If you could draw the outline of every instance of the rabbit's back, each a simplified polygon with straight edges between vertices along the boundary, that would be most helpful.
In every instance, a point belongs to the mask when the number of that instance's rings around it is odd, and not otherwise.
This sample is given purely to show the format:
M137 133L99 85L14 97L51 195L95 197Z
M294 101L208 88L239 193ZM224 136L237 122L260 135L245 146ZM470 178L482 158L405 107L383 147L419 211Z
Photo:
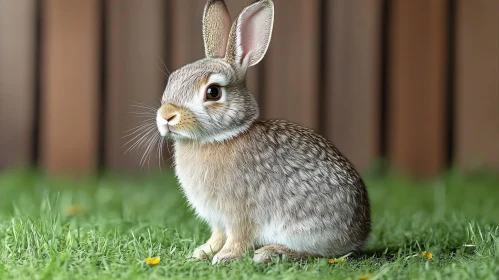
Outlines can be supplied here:
M328 141L311 130L285 121L273 120L259 123L261 135L254 140L258 151L252 156L256 166L264 166L264 172L254 172L254 176L246 176L246 180L258 196L256 206L252 208L266 230L262 232L257 241L264 244L281 244L307 252L318 252L322 255L336 255L359 249L364 243L370 230L370 221L369 204L366 189L358 173L350 162ZM264 160L261 155L268 155ZM260 137L266 140L257 141ZM247 174L251 174L249 169Z
M329 142L311 130L284 120L256 121L245 134L223 143L202 145L184 142L176 144L176 155L177 173L188 198L200 215L210 223L222 226L235 220L243 220L256 226L255 245L281 244L295 250L326 256L342 254L362 247L370 230L369 204L366 189L359 175L351 163Z

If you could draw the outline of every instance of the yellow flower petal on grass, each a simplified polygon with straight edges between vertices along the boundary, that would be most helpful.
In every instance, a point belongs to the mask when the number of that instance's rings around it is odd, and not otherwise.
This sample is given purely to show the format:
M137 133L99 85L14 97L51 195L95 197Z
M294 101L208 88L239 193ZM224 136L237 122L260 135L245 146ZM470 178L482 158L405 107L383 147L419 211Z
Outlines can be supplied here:
M333 264L343 262L345 262L345 259L343 258L339 258L341 259L329 259L329 263Z
M359 276L358 280L367 280L371 278L371 276L369 275L362 275L360 276Z
M79 215L77 214L82 214L84 211L85 210L83 206L79 205L70 205L65 209L66 215L70 216Z
M423 251L421 254L422 257L425 257L429 259L432 259L433 255L431 252L429 252Z
M160 257L151 258L149 257L147 258L146 259L146 263L152 265L157 265L160 261Z

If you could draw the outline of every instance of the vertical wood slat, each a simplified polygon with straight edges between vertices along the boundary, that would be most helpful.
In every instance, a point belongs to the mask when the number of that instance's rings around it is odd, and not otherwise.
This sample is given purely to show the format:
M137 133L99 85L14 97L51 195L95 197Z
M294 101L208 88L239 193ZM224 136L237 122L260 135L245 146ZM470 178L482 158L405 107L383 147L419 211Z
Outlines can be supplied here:
M327 13L326 22L327 26L325 91L324 96L327 107L324 120L327 138L331 140L357 167L363 170L370 166L379 155L379 134L380 76L379 72L380 68L381 7L382 3L378 0L365 1L361 0L335 0L327 2Z
M265 104L263 113L266 118L281 118L315 129L319 127L318 113L319 103L319 29L320 1L293 1L291 6L287 1L275 0L275 18L273 36L267 55L265 63L265 86L261 98Z
M41 128L41 162L44 168L51 172L85 173L94 171L96 167L98 147L98 103L99 81L99 54L100 6L97 0L80 1L76 0L47 0L42 2L43 35L42 46L42 65Z
M434 175L445 167L445 158L446 154L445 143L445 106L446 86L447 44L446 39L448 10L445 0L423 0L415 1L393 0L390 36L391 61L389 66L388 125L388 151L391 160L398 169L420 175Z
M456 77L455 128L455 159L458 166L465 168L475 168L484 166L499 168L499 0L476 0L474 1L458 1L456 53L457 57Z
M7 166L30 163L32 150L32 124L34 116L35 54L35 12L36 1L2 0L0 4L0 169Z
M107 95L106 114L106 133L105 137L106 165L113 170L140 170L140 163L147 147L143 145L131 152L125 153L128 148L141 137L133 139L137 134L126 137L131 131L126 131L143 123L140 122L149 119L149 123L154 124L154 112L142 107L135 107L144 105L156 108L160 105L160 98L167 80L164 73L164 67L162 63L165 59L164 43L165 31L165 3L161 0L135 1L136 0L108 0L107 16L108 20L106 33L107 41L106 61L108 82L106 88ZM159 167L157 152L154 148L149 159L144 165L144 169L153 169ZM153 124L147 138L158 132ZM150 115L137 115L132 112L146 113Z
M171 17L172 28L171 41L171 72L187 64L195 61L204 57L204 51L202 35L202 18L205 2L206 1L196 1L172 0L170 4L172 12Z
M98 84L99 6L95 1L67 1L43 0L44 15L43 44L41 147L42 163L50 170L92 170L96 161ZM391 54L389 94L389 153L395 164L418 173L432 174L443 167L445 158L444 123L446 24L447 13L444 1L406 1L394 0L390 46ZM455 139L454 152L457 163L461 166L488 164L497 165L499 156L498 137L499 110L496 105L499 98L498 17L498 2L493 0L458 1ZM108 164L115 168L124 167L136 169L141 156L123 155L121 136L137 119L128 113L132 101L156 105L166 80L158 69L163 50L164 23L163 4L157 4L155 11L142 9L150 4L112 2L108 0L110 4L108 22L115 24L108 31L108 62L109 94L107 107L106 154ZM288 6L283 1L276 0L276 26L269 53L265 59L267 75L264 96L265 105L264 117L280 117L316 128L318 98L307 85L318 76L318 5L299 0ZM330 35L327 66L332 72L327 74L326 98L327 102L327 136L359 166L369 161L370 146L353 142L364 129L350 130L349 127L361 127L370 109L360 110L370 102L361 103L356 97L365 84L347 79L354 73L360 78L368 80L365 67L356 63L372 63L372 57L359 57L354 54L367 55L365 49L374 52L364 36L355 37L357 27L359 34L367 33L376 7L359 17L349 16L358 2L328 1L327 21L334 29ZM34 1L7 1L0 1L0 118L7 121L0 122L0 136L0 167L18 160L25 162L30 159L33 94L34 28ZM171 70L202 57L201 18L204 1L171 0L173 5L184 5L184 13L176 9L172 12L176 29L185 30L184 23L192 25L192 29L171 38L171 43L179 52L171 52L172 63L168 65ZM233 20L246 0L227 1ZM146 15L149 21L132 32L133 26L142 24L143 20L125 24L136 13ZM250 73L250 89L258 87L258 78ZM148 76L160 91L146 89ZM143 56L134 55L146 48L145 54L154 58L143 62ZM313 49L314 53L305 51L305 59L297 46ZM150 21L156 22L151 25L158 42L148 33ZM338 31L334 27L346 22L347 26ZM362 6L375 5L372 1L360 2ZM147 33L142 38L127 33ZM348 48L353 42L363 49ZM368 25L365 29L358 27L360 23ZM138 68L131 67L135 63L141 64ZM9 6L15 4L16 12ZM337 22L342 16L345 21Z

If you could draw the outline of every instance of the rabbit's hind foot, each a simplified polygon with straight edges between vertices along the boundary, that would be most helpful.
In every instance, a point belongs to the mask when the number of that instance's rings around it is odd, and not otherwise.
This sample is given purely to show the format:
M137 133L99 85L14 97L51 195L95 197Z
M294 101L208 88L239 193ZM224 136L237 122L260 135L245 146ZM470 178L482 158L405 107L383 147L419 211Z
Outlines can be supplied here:
M254 263L268 263L272 261L272 257L276 257L281 258L284 254L288 259L297 260L305 260L309 257L317 257L310 254L295 251L281 245L267 245L256 250L253 259Z

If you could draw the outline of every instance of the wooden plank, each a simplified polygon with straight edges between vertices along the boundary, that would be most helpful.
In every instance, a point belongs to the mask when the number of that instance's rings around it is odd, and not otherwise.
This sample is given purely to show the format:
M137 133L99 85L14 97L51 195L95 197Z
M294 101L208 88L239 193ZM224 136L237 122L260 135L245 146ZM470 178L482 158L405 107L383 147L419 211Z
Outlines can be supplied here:
M265 63L265 85L261 98L265 104L263 115L267 118L281 118L315 129L319 127L318 113L319 103L319 47L320 1L313 1L295 0L291 5L288 1L276 0L275 5L275 18L273 34L273 38L268 51Z
M202 18L204 9L205 1L196 1L172 0L170 5L171 7L172 26L171 43L171 63L173 70L175 70L187 64L195 61L204 57L204 50L202 34Z
M455 125L455 158L457 165L463 168L470 169L486 166L498 169L499 165L499 0L477 0L475 1L458 1L457 13L457 42L456 49L457 59L455 83L456 96L455 103L456 120Z
M9 166L30 164L32 153L32 124L34 116L34 96L35 50L36 46L35 41L35 11L36 1L2 0L0 4L0 128L0 169Z
M152 116L136 115L131 112L151 113L148 109L134 106L143 104L150 107L158 108L160 104L160 98L167 82L162 62L165 58L165 36L169 36L165 30L166 7L164 1L160 0L137 1L133 0L108 0L107 16L108 20L106 33L107 40L107 89L105 151L106 165L112 170L126 171L140 170L140 163L147 146L142 146L132 152L124 153L138 138L132 140L135 135L126 137L128 129L138 126L143 121L149 119L150 123L155 123ZM151 153L149 164L145 164L144 169L154 169L159 167L157 152L155 148Z
M77 0L48 0L42 2L43 35L42 58L41 135L41 161L43 168L51 172L87 173L95 170L97 160L98 140L97 134L98 130L99 57L99 50L100 6L98 0L81 1Z
M373 161L379 157L380 119L380 54L381 22L381 0L366 1L362 0L335 0L326 2L327 15L326 20L327 27L325 88L324 97L327 108L324 121L325 134L359 169L364 170L373 164Z
M389 45L390 51L388 106L388 153L393 164L400 170L414 174L431 176L442 170L445 166L446 149L445 144L446 125L445 120L446 111L445 104L447 73L446 69L447 61L447 25L448 17L447 0L421 0L417 1L395 0L392 4L392 12L390 32L391 36Z

